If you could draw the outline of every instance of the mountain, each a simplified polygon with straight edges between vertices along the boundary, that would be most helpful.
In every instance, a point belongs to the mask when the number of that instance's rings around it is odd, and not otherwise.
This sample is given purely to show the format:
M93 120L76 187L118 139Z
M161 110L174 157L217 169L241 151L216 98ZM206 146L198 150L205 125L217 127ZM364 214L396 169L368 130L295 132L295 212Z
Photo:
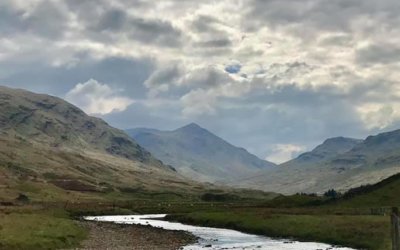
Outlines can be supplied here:
M3 135L12 135L24 139L44 144L55 147L68 147L84 149L93 149L103 151L116 156L121 156L128 159L161 165L161 163L153 157L122 131L109 126L107 123L100 119L88 116L82 111L76 107L58 98L45 95L34 94L26 91L0 87L0 128Z
M255 173L260 170L274 168L275 164L260 159L246 151L245 149L236 147L196 124L192 123L188 125L172 131L162 131L151 129L132 129L125 131L131 136L141 145L162 161L173 166L177 171L185 176L198 180L211 182L232 183L236 180Z
M339 155L344 153L350 150L362 142L362 140L350 138L340 137L336 137L325 140L322 144L317 146L316 148L309 152L304 153L300 155L296 158L288 162L282 164L282 166L291 166L291 165L295 166L302 165L317 164Z
M390 132L382 133L375 136L370 136L364 140L359 140L341 137L329 139L310 152L304 153L297 158L281 165L277 169L266 171L262 171L257 175L246 179L241 182L241 186L250 187L264 190L275 191L279 191L283 193L310 192L314 192L321 193L332 188L342 191L362 185L375 183L383 179L400 172L400 130Z
M86 197L105 192L113 192L122 193L127 190L134 193L161 190L165 192L180 190L184 192L199 185L186 179L180 175L171 167L163 164L124 132L110 126L100 119L86 115L83 111L59 98L47 95L37 94L22 90L0 87L0 198L13 197L19 192L28 193L32 198L61 199L68 197ZM74 191L83 191L75 194Z

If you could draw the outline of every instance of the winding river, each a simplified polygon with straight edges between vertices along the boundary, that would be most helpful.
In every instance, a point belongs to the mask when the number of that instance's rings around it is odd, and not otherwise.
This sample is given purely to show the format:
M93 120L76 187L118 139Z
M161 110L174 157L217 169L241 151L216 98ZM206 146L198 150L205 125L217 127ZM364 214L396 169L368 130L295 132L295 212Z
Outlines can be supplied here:
M353 250L350 248L336 247L322 243L304 242L300 242L288 240L274 239L262 236L248 234L233 230L206 227L192 226L174 222L170 222L162 220L166 215L164 214L154 214L150 215L140 215L118 216L103 216L85 217L86 220L109 222L124 224L149 225L155 227L162 228L168 230L180 230L189 232L198 237L199 237L199 241L195 244L184 247L183 250L192 250L207 249L218 250L227 249L264 250L346 250Z

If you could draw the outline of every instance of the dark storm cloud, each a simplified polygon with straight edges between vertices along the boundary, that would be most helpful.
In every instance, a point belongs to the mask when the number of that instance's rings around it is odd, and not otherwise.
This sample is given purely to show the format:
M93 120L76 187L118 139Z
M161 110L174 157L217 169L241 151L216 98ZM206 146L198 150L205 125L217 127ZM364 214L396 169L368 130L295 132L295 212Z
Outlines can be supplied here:
M248 28L257 30L267 24L273 27L289 25L296 25L303 31L312 29L316 30L335 31L341 31L348 32L355 28L350 24L358 19L356 18L365 18L365 20L377 20L383 27L390 26L395 26L399 19L397 14L400 9L400 2L393 0L383 0L378 3L374 0L337 0L333 1L329 0L306 0L302 1L292 0L252 0L248 5L249 7L247 15L248 18L243 21Z
M173 26L170 22L159 19L151 18L145 18L128 15L124 10L118 9L114 9L107 11L101 15L98 23L93 27L97 32L106 31L114 35L118 31L121 35L125 35L134 40L140 41L145 44L156 44L160 46L171 47L176 47L181 45L182 35L181 31Z
M163 84L172 84L172 85L176 83L182 75L182 71L178 65L171 65L164 68L160 69L156 71L148 78L144 84L148 87L150 88L159 86Z
M170 22L154 19L132 18L129 23L130 27L129 29L130 37L136 40L142 41L144 43L155 43L161 46L174 47L178 47L181 43L181 39L182 35L181 31L172 26Z
M221 22L217 19L213 17L205 15L200 15L196 17L196 18L191 24L192 30L199 33L214 33L218 32L218 30L215 26L215 25L220 23Z
M5 3L0 4L0 34L12 36L13 34L28 33L47 38L58 38L63 35L67 25L68 18L67 13L52 1L43 1L36 6L29 12L17 9L13 5Z
M229 47L232 45L232 41L228 38L221 38L219 39L215 39L203 41L196 43L195 46L207 48L220 48Z
M112 10L108 11L104 14L103 14L95 28L100 31L106 30L111 31L120 31L125 26L128 21L128 17L124 11L117 9Z
M381 64L398 63L400 62L400 46L397 44L380 43L382 44L373 44L366 47L360 49L356 51L356 59L357 63L365 65Z
M44 63L39 63L9 62L0 62L0 84L9 86L29 89L33 91L45 92L61 96L73 88L76 84L85 82L92 78L108 84L112 87L125 89L133 98L142 98L145 94L147 90L142 84L148 77L154 66L152 61L140 59L133 59L113 57L109 57L99 61L91 59L82 59L82 61L73 67L53 67ZM3 71L6 73L1 73Z
M343 46L348 47L352 46L352 38L350 35L340 34L336 34L328 37L323 38L319 43L320 46L337 46L341 47Z

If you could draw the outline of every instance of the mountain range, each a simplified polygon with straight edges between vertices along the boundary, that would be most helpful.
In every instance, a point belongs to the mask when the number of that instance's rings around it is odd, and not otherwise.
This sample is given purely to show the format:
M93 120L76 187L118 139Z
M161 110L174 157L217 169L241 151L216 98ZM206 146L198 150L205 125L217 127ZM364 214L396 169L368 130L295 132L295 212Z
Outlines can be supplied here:
M0 197L14 197L20 192L28 193L32 197L44 197L49 200L60 199L78 199L91 197L95 194L112 193L123 195L127 192L167 192L175 193L202 192L216 186L209 184L205 185L198 182L209 182L229 185L236 188L250 188L287 194L300 192L321 193L332 188L342 191L363 185L376 183L390 176L400 172L400 129L368 137L364 140L340 137L328 139L314 149L278 166L270 162L262 160L242 148L234 146L207 130L193 123L172 131L165 131L141 128L124 131L114 128L101 119L89 116L81 110L59 98L47 95L37 94L22 90L0 87Z
M222 183L237 187L242 187L289 194L300 192L313 193L322 193L330 189L335 189L342 191L363 185L376 183L400 171L400 130L379 134L375 136L370 136L363 140L359 139L340 137L331 138L326 140L311 151L303 153L296 158L277 166L272 163L262 160L242 149L231 145L215 135L196 124L191 124L172 131L163 131L143 128L127 130L127 133L131 136L141 145L162 161L175 167L177 171L194 180Z
M207 130L194 123L192 123L172 131L162 131L153 129L139 128L126 130L126 132L147 150L151 152L154 156L177 169L177 171L187 177L204 182L214 182L228 184L234 184L236 180L256 173L261 170L273 169L277 166L270 162L260 159L243 148L236 147Z
M365 140L340 137L328 139L323 143L310 152L304 153L291 161L281 164L278 168L267 171L260 171L257 175L248 178L241 181L240 186L272 191L280 191L281 193L312 192L320 193L332 188L342 191L363 185L376 183L392 175L400 172L400 130L398 130L367 137Z

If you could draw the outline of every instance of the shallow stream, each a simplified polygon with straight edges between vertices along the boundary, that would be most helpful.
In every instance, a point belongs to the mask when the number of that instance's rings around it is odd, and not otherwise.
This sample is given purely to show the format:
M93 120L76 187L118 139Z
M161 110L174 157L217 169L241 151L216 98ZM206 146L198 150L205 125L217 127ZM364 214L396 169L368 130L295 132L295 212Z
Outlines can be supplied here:
M220 250L224 249L259 250L342 250L352 250L351 248L335 247L327 244L310 242L302 242L280 239L273 239L268 237L248 234L233 230L216 228L193 226L180 223L166 221L162 220L166 215L164 214L154 214L150 215L140 215L118 216L105 216L85 217L86 220L100 221L107 222L112 222L122 224L151 225L151 226L168 230L179 230L186 231L200 238L196 244L185 246L183 250L197 250L201 249Z

